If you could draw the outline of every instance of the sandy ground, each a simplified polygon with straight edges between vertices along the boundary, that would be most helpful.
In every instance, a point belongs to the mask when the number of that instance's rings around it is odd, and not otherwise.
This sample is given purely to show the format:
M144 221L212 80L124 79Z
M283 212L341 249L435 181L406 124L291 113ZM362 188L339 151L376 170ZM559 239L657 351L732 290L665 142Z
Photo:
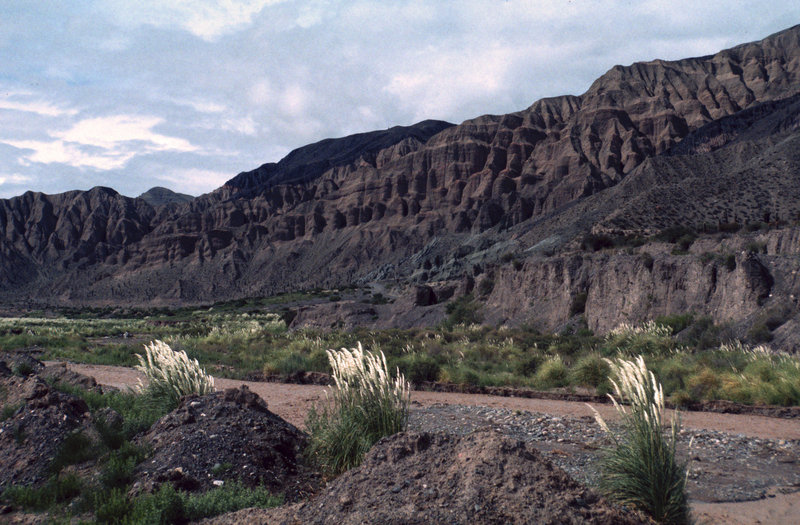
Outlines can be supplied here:
M698 523L743 525L748 524L800 525L800 491L790 494L780 494L758 501L738 503L692 503L693 514ZM800 439L800 422L795 420L771 418L760 416L691 412L683 412L681 416L684 427L713 430L763 439ZM522 410L562 416L592 416L592 411L586 404L573 402L490 396L486 395L414 391L412 395L412 403L428 406L436 403L484 406L514 410ZM243 381L215 378L217 389L236 387L243 384L258 394L268 403L270 410L297 426L302 428L308 408L323 395L325 387L310 385L300 385ZM99 383L120 388L136 385L140 376L136 370L123 367L92 365L69 364L70 368L80 373L94 377ZM613 418L615 414L613 407L606 405L593 405L604 417Z

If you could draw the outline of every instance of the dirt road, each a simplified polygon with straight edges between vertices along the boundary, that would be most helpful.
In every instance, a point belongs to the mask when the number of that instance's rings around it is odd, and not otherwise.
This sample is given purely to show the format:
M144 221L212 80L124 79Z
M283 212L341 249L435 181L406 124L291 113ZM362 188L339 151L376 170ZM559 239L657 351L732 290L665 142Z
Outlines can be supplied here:
M692 503L693 514L698 523L727 523L739 525L752 524L800 524L800 491L788 494L777 494L763 500L738 503ZM683 425L688 428L713 430L733 434L740 434L753 438L783 440L800 440L800 423L796 420L771 418L760 416L691 412L683 412L682 418ZM479 406L536 412L552 415L578 417L593 415L587 404L574 402L491 396L474 394L444 393L415 391L412 395L412 403L427 406L435 404L449 404ZM306 414L310 406L322 397L325 386L254 382L215 378L216 386L221 389L245 385L265 399L272 411L298 427L303 427ZM136 385L141 376L135 369L112 366L69 364L69 368L77 372L94 377L99 383L120 388ZM615 413L612 406L599 404L594 406L604 417L614 419Z
M760 416L698 412L681 412L683 427L705 429L766 439L800 439L800 422L796 420L772 418ZM488 395L413 391L411 401L426 407L436 403L480 406L537 412L554 415L578 417L594 415L586 403L564 401L492 396ZM308 408L323 395L323 386L244 381L215 378L216 388L221 389L245 385L265 399L272 411L298 427L303 427ZM96 365L68 364L69 368L77 372L94 377L99 383L123 388L135 385L141 377L136 370L124 367ZM617 415L610 404L595 404L591 405L606 418L612 419Z

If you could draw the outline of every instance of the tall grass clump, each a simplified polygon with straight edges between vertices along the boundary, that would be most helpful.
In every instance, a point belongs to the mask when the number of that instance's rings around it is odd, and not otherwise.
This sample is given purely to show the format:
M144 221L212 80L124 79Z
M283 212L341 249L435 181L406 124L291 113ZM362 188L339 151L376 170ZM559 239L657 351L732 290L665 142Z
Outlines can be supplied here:
M327 351L335 386L327 393L325 402L311 410L306 423L310 434L310 440L307 452L329 475L336 475L360 464L364 455L374 443L383 437L405 430L408 422L410 395L409 384L398 370L394 379L390 377L384 353L365 352L359 342L357 348Z
M144 357L137 354L139 364L136 368L145 375L146 382L139 381L139 390L158 402L162 402L176 407L181 397L190 394L204 395L214 391L214 379L202 369L196 359L190 359L184 351L173 351L169 345L157 339L145 346L146 353Z
M652 372L648 371L643 359L640 355L635 361L619 359L607 361L615 378L611 379L614 395L609 395L621 419L621 430L614 433L595 410L595 417L599 425L613 437L614 445L601 461L600 488L609 498L645 511L659 523L672 524L689 524L689 509L686 492L687 466L676 459L676 445L681 423L677 414L671 419L669 431L666 436L662 428L662 417L664 409L663 390ZM628 402L629 406L623 406L620 402Z
M605 339L603 346L607 352L615 354L656 356L669 354L676 347L676 343L672 336L672 327L649 321L639 325L621 324L609 332Z

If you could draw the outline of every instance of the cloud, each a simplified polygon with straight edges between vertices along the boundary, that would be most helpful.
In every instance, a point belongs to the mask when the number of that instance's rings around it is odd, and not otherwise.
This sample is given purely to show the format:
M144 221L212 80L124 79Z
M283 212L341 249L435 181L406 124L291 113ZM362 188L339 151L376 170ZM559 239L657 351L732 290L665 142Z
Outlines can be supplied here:
M56 163L66 164L75 167L86 167L102 170L120 169L137 154L164 151L193 152L199 149L184 139L165 135L154 132L152 128L162 123L163 119L155 117L128 115L107 116L81 120L66 131L51 132L51 136L57 140L11 140L5 139L1 141L18 149L29 150L33 152L22 157L23 161L47 164Z
M65 132L58 132L53 135L67 142L107 149L113 149L125 142L136 141L143 142L142 146L149 151L163 151L167 150L186 151L195 151L197 148L184 139L155 133L152 128L164 122L163 118L137 115L116 115L114 116L93 118L82 120Z
M252 23L254 17L266 7L280 2L282 0L171 0L167 2L159 0L149 0L134 2L120 0L106 4L118 22L123 25L148 25L165 28L178 27L206 41L214 41L224 35L240 30Z
M31 176L15 173L9 174L0 174L0 198L8 198L22 193L22 189L34 179Z
M232 131L242 135L256 136L258 127L253 118L248 116L249 117L235 118L229 118L222 120L220 124L222 129Z
M159 175L157 178L172 187L180 188L180 191L196 195L207 192L224 184L228 180L232 178L231 173L197 168L188 168L186 169L175 170L168 174Z
M31 177L17 173L7 174L0 175L0 185L9 184L21 184L26 183L31 181Z
M133 151L119 152L109 151L97 153L88 153L82 150L79 146L59 140L51 141L43 141L25 140L21 141L5 140L4 142L14 147L33 152L22 157L22 163L26 165L32 162L46 164L58 163L78 167L88 167L100 170L110 170L123 167L134 155Z
M22 101L6 98L0 100L0 110L7 110L38 114L39 115L49 117L55 117L76 115L78 111L71 108L64 108L47 101L37 100Z
M188 106L201 113L220 113L228 109L225 105L205 100L200 99L196 100L178 100L174 101L176 104Z
M397 99L398 103L411 111L415 120L430 118L445 118L458 111L459 107L478 99L484 99L496 96L507 84L507 72L517 54L513 48L493 45L485 49L471 49L424 50L416 57L407 61L404 70L392 75L383 89L389 94Z

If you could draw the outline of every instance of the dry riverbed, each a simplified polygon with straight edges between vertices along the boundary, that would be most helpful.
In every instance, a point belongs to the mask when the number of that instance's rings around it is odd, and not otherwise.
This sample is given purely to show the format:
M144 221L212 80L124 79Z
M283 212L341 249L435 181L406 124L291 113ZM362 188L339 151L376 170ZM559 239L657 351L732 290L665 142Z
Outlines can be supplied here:
M694 515L699 523L767 524L800 523L800 420L747 415L688 412L682 414L683 430L679 449L690 458L690 494ZM489 426L511 436L528 441L576 478L591 484L596 477L596 466L599 449L609 444L608 439L594 422L590 408L585 403L469 394L414 391L412 395L412 410L410 426L413 430L430 430L464 434L476 429ZM297 426L302 427L309 407L323 396L324 386L239 381L217 378L216 383L219 389L246 385L264 399L272 411ZM69 364L71 370L94 377L99 383L122 388L135 385L141 377L135 370L123 367ZM605 417L612 420L615 412L610 405L593 405ZM692 448L686 448L693 437Z

